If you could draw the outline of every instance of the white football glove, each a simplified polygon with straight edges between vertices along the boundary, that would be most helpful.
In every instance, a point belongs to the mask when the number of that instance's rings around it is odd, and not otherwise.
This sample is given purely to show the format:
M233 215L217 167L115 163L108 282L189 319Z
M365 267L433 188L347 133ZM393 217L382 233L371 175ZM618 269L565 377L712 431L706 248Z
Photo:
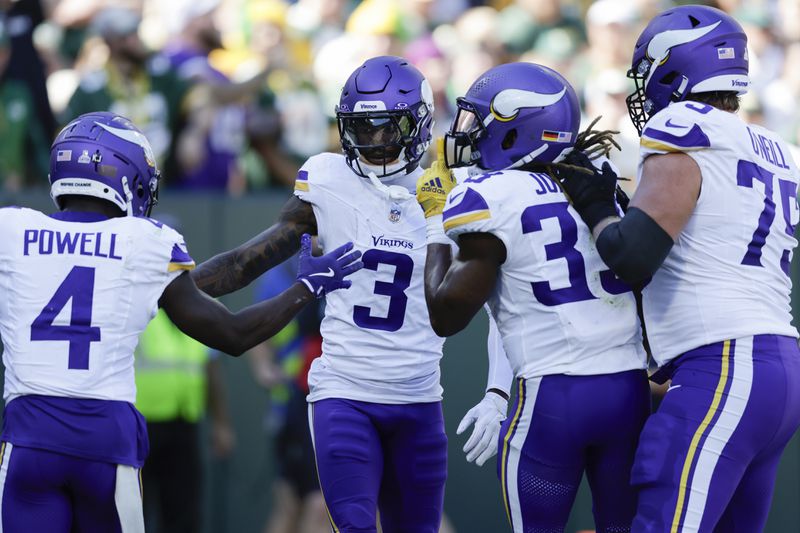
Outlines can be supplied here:
M498 445L498 439L502 423L506 418L508 401L495 392L489 391L479 403L467 412L457 428L458 436L474 423L473 432L463 448L468 462L474 462L481 467L485 462L497 453Z

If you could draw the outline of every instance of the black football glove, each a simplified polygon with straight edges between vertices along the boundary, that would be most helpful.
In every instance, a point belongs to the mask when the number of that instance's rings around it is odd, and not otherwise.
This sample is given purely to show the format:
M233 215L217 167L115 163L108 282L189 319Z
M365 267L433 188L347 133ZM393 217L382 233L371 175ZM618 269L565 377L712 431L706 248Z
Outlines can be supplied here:
M596 169L589 158L584 153L574 150L561 162L584 169L590 172L558 166L554 168L555 176L575 209L590 229L594 228L599 222L608 217L618 216L615 200L618 188L617 183L618 178L608 162L604 163L601 170Z
M626 192L617 184L615 191L615 196L616 202L624 213L627 213L628 206L630 202L630 199Z

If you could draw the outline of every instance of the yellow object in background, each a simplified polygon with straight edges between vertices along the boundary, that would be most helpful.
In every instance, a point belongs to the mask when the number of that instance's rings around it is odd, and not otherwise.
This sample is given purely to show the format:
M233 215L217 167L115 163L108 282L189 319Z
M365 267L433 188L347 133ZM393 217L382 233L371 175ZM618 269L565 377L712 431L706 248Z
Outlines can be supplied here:
M160 310L142 334L135 353L135 375L137 391L136 406L148 422L158 422L180 419L190 422L198 422L205 413L207 392L207 378L206 367L210 353L207 347L184 334L171 322L163 310Z

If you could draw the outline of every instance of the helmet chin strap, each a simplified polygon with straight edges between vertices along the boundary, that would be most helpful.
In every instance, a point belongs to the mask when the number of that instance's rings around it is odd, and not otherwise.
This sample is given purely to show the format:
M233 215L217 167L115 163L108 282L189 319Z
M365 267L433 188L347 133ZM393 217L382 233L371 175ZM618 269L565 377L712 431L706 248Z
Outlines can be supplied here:
M367 175L372 185L391 199L397 201L403 201L415 198L415 195L410 193L406 188L398 185L387 185L381 182L374 172L370 171Z
M476 177L490 172L489 170L483 169L478 166L478 165L474 164L467 167L467 173L469 177Z
M380 179L394 179L394 174L401 170L408 165L408 162L402 153L395 162L384 165L376 165L368 163L359 152L359 159L358 163L368 174L373 172L376 176L379 171L388 175L383 178L377 178Z
M128 181L127 176L123 176L121 181L125 195L126 201L126 212L128 216L132 216L133 214L132 200L133 196L128 185Z
M530 162L538 155L547 149L547 148L550 145L546 143L532 153L503 170L513 170ZM472 165L467 168L468 176L471 177L475 177L491 171L481 168L476 165ZM557 163L561 161L570 153L574 150L574 146L571 146L564 148L552 162Z
M549 145L548 143L544 143L538 148L520 159L508 167L506 169L514 169L524 165L532 161L539 155L548 149Z

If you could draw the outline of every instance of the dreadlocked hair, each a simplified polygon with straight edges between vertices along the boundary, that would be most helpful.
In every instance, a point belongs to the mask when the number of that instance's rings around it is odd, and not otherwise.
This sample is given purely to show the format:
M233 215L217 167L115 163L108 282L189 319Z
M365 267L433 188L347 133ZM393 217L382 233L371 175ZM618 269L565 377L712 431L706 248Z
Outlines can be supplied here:
M591 161L601 156L609 157L612 149L622 150L620 146L612 137L620 132L612 130L595 130L593 129L596 124L603 116L599 116L590 123L588 127L577 135L573 150L584 153ZM543 163L539 162L526 165L523 168L530 171L543 171L550 175L551 178L558 182L555 176L557 169L569 169L588 174L592 174L592 170L580 166L574 165L564 162L557 162Z

